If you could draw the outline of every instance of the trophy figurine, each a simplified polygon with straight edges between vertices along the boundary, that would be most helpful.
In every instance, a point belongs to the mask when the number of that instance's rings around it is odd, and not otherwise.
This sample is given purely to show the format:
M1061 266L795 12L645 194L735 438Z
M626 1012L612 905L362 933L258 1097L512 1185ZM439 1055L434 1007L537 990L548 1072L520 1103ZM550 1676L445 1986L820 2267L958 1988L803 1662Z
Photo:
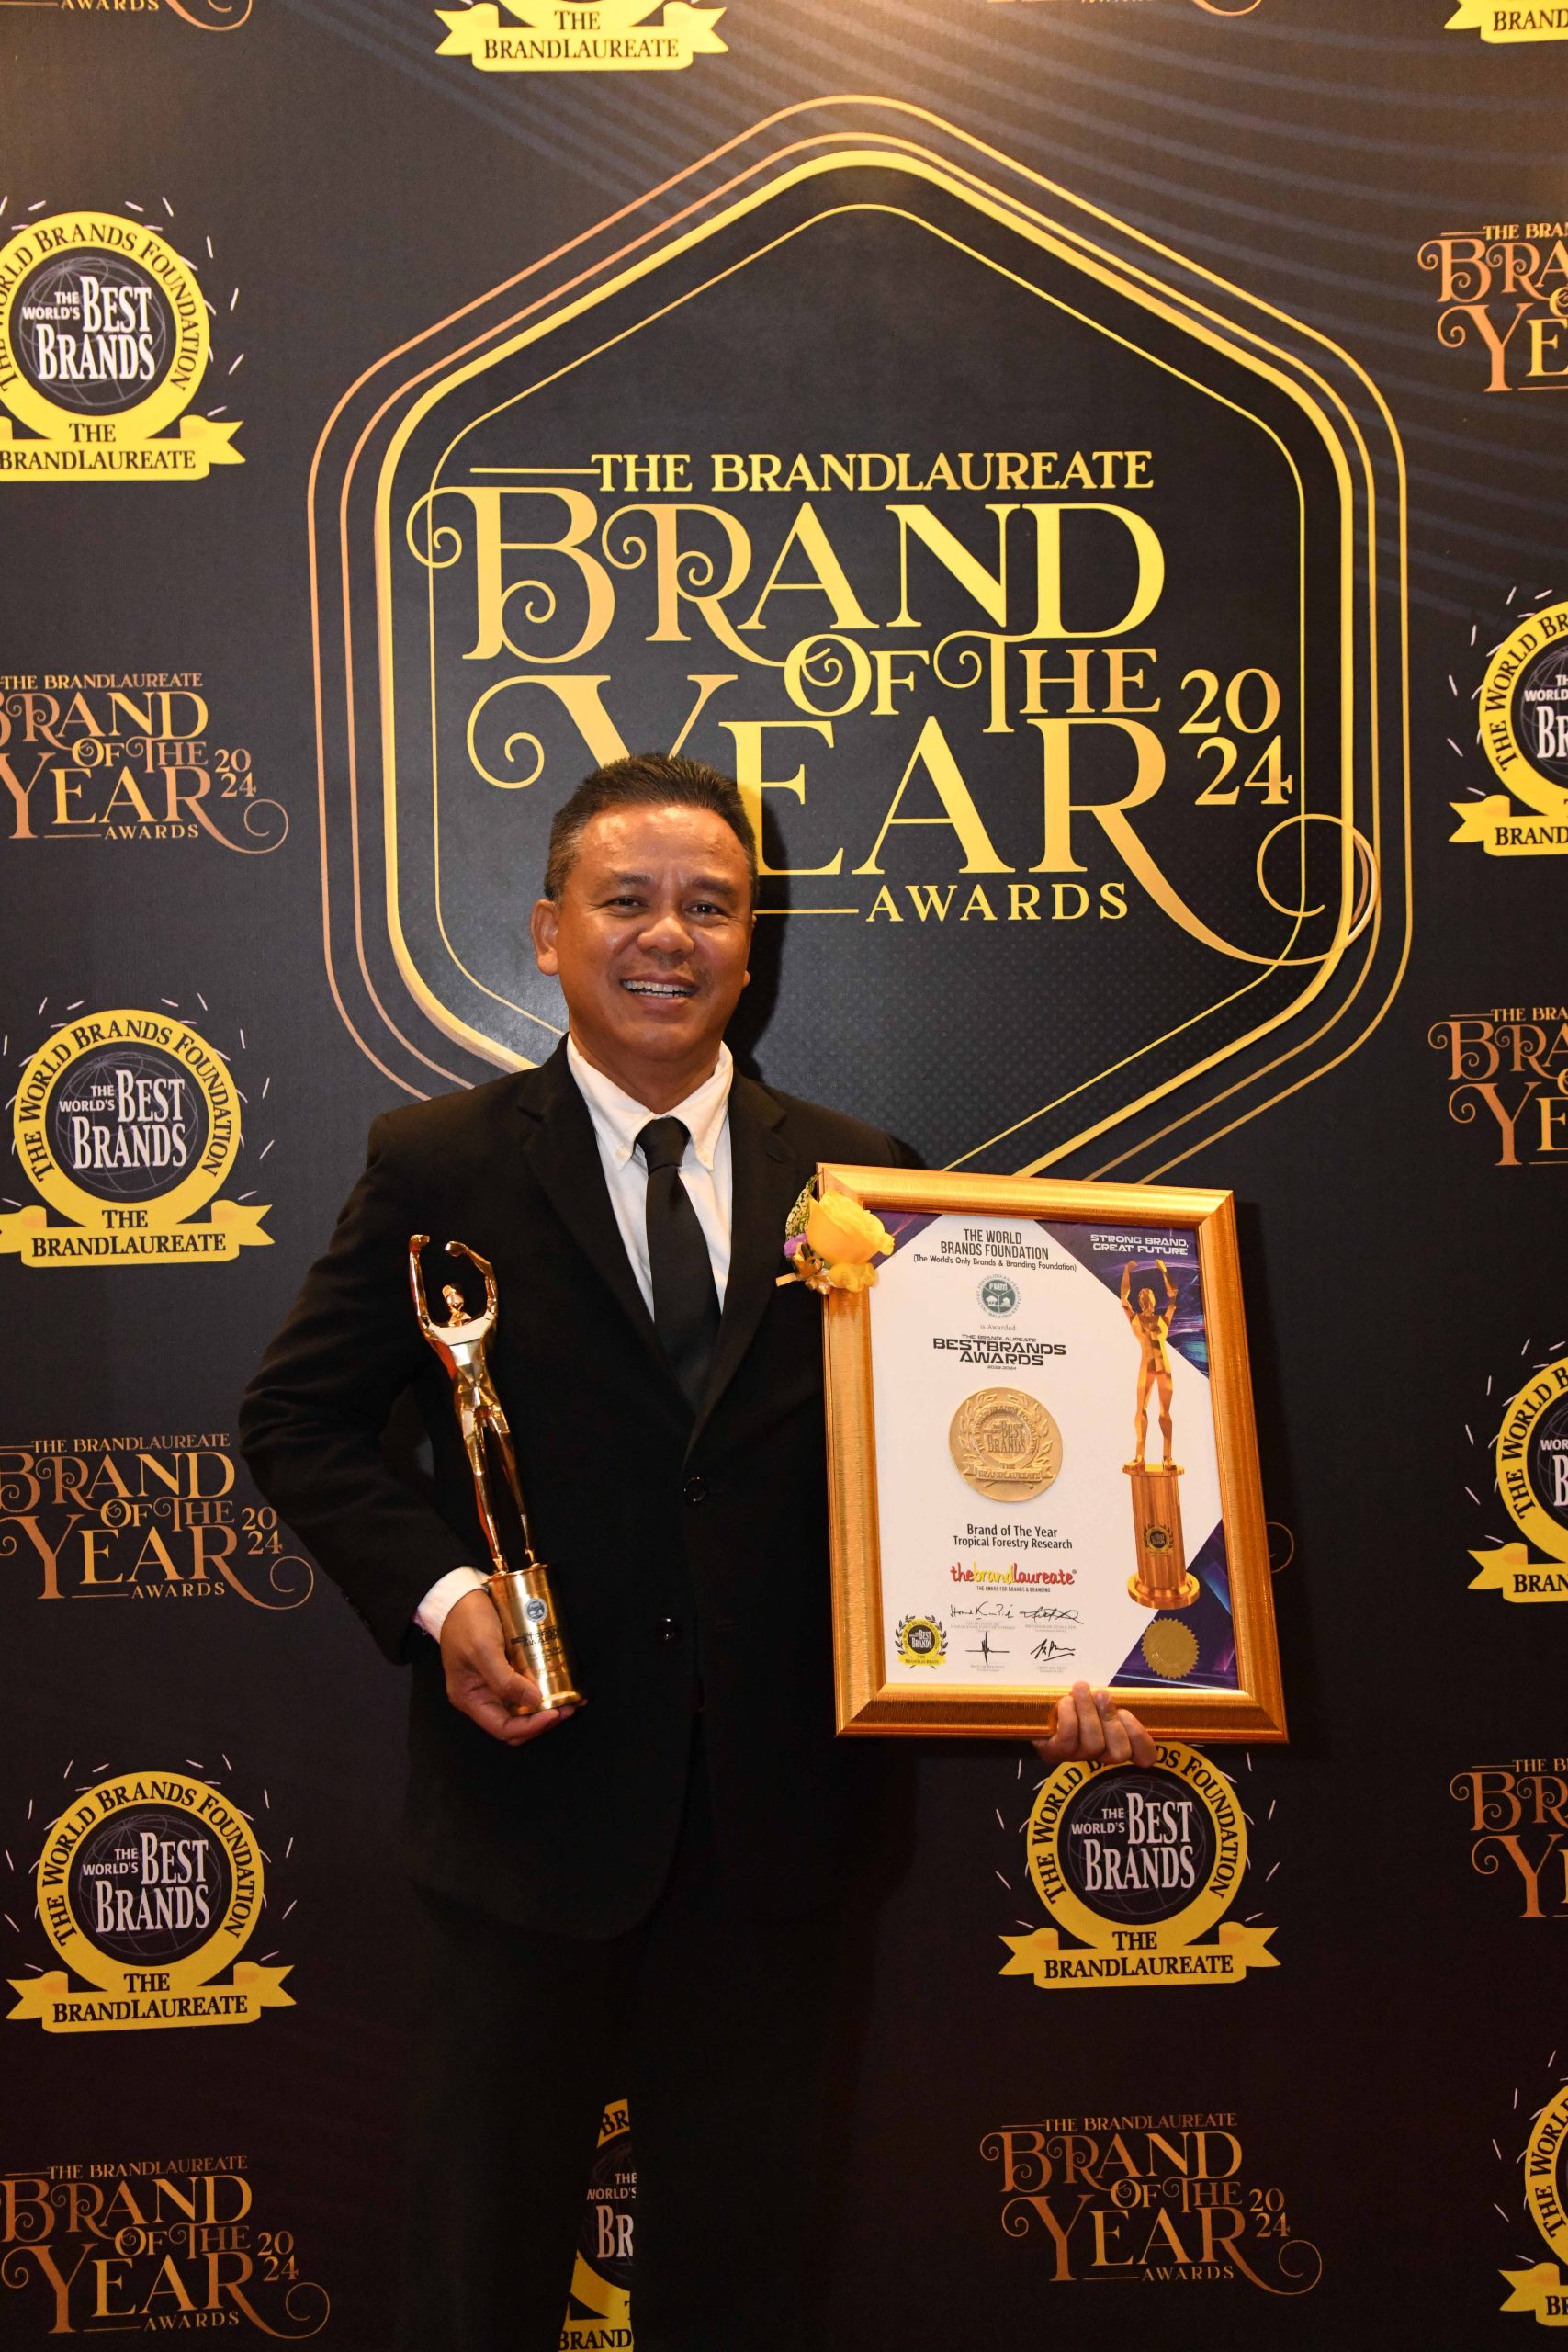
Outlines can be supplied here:
M1163 1261L1156 1261L1166 1295L1162 1310L1150 1286L1140 1286L1135 1305L1130 1296L1134 1267L1131 1261L1125 1265L1119 1299L1141 1351L1134 1419L1135 1455L1123 1468L1131 1480L1138 1566L1127 1588L1140 1606L1159 1611L1190 1607L1200 1592L1197 1580L1186 1571L1178 1481L1183 1471L1171 1456L1173 1381L1168 1349L1170 1321L1179 1295ZM1156 1466L1145 1464L1150 1389L1157 1395L1163 1458Z
M573 1661L562 1631L547 1566L535 1555L509 1425L490 1370L486 1349L498 1322L498 1294L491 1262L459 1241L448 1240L446 1254L469 1261L484 1278L486 1296L483 1312L470 1317L461 1289L454 1283L442 1287L450 1319L441 1324L431 1317L423 1287L422 1256L430 1236L414 1233L409 1244L409 1281L421 1331L446 1371L473 1481L476 1501L493 1567L485 1586L500 1617L509 1664L537 1684L542 1708L581 1703ZM495 1506L486 1444L498 1459L518 1521L524 1555L523 1566L509 1566Z

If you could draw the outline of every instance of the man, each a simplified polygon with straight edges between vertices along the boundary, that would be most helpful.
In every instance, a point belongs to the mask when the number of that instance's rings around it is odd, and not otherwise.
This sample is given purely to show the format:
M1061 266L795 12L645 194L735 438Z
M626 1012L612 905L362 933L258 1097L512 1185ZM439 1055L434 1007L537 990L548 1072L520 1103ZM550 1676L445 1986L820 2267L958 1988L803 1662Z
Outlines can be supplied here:
M777 1286L787 1214L820 1159L908 1165L913 1155L864 1123L770 1091L736 1074L722 1035L748 978L756 850L734 785L692 762L643 757L596 771L560 809L531 931L539 967L561 981L570 1035L545 1067L384 1116L372 1128L367 1168L245 1400L242 1440L256 1481L321 1557L389 1656L412 1667L408 1858L429 1924L431 1957L416 2044L412 2180L400 2342L411 2352L554 2352L596 2126L606 2096L629 2093L638 2165L637 2330L639 2352L798 2352L801 2291L822 2267L808 2236L818 2157L834 2138L824 2058L849 1895L877 1855L878 1744L833 1739L819 1301L801 1285ZM500 1315L491 1361L510 1414L538 1554L549 1562L587 1703L554 1712L510 1666L474 1561L482 1556L467 1465L445 1379L410 1307L406 1258L413 1233L457 1239L495 1266ZM1141 1727L1080 1687L1043 1756L1152 1756ZM412 1387L434 1448L434 1508L383 1467L378 1442L395 1400Z

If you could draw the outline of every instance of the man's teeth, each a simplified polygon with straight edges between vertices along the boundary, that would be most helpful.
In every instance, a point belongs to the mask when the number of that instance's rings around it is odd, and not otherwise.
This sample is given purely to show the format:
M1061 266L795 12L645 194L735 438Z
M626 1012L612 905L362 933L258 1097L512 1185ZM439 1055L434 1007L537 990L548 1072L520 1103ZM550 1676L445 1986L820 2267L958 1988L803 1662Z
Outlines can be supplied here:
M630 992L664 997L687 998L695 992L689 984L654 982L631 979L622 982L623 987Z

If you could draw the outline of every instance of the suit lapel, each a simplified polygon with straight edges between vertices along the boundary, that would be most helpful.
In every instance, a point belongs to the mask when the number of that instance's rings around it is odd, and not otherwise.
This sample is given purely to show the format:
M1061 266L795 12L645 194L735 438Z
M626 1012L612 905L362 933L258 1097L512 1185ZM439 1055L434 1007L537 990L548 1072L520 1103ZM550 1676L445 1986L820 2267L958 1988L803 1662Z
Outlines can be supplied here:
M563 1044L544 1066L528 1075L519 1102L530 1134L525 1150L530 1169L595 1273L606 1286L634 1327L662 1378L680 1395L630 1263L605 1183L597 1141L586 1104L571 1077Z
M729 1120L732 1173L731 1257L724 1308L707 1385L692 1433L694 1443L743 1360L774 1292L778 1275L786 1270L783 1250L786 1216L813 1169L799 1162L779 1132L784 1113L764 1089L737 1072L730 1095Z

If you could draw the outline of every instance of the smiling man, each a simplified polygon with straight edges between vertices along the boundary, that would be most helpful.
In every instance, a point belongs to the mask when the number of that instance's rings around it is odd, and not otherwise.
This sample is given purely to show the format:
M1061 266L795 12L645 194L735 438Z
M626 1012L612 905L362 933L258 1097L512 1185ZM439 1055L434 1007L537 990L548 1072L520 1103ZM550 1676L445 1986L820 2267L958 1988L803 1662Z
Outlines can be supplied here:
M829 2061L854 1902L886 1844L878 1744L834 1741L819 1302L802 1286L776 1287L787 1213L820 1160L908 1164L914 1156L874 1126L761 1087L736 1072L723 1034L749 978L756 854L736 786L694 762L649 755L596 771L558 811L531 930L539 967L560 980L570 1034L544 1067L379 1118L364 1175L246 1397L241 1436L256 1481L316 1553L391 1658L412 1668L407 1854L425 1921L426 1960L418 2022L400 2344L406 2352L555 2352L602 2106L629 2095L637 2164L636 2332L639 2352L788 2352L825 2338L805 2308L825 2268L813 2215L845 2115ZM471 1484L444 1379L409 1306L405 1259L412 1232L461 1240L494 1264L502 1310L492 1368L512 1424L535 1532L577 1651L586 1704L553 1712L509 1665L481 1576ZM1043 1755L1152 1758L1136 1722L1081 1689ZM401 1392L412 1390L432 1442L434 1499L403 1486L382 1462L381 1432Z

